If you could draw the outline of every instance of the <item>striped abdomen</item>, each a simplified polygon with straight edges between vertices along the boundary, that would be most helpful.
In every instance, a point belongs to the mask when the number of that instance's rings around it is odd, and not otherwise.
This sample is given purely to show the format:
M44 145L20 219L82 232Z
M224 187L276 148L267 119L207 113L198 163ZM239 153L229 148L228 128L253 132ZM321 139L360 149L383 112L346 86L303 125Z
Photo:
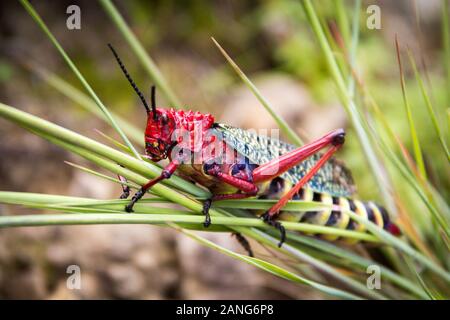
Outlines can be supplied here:
M384 208L372 202L364 202L357 200L344 197L337 197L324 193L316 192L309 188L303 188L294 196L293 200L314 201L330 205L338 205L344 209L344 212L330 209L323 209L319 211L298 212L286 211L280 212L279 219L287 221L309 223L313 224L363 232L366 230L365 226L354 221L350 217L345 211L350 210L365 219L367 219L382 228L392 233L396 234L398 230L395 225L391 223L388 213ZM279 199L288 192L291 186L284 180L280 178L276 178L270 182L262 193L260 193L259 198L268 199ZM332 241L336 240L340 237L332 235L322 235L324 239ZM348 239L344 239L349 243L356 243L358 240Z

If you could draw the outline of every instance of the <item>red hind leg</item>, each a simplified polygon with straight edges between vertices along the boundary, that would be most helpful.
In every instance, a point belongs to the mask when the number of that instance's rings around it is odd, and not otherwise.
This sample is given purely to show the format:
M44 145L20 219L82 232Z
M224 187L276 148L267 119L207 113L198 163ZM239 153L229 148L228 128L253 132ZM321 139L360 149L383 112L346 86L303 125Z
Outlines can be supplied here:
M298 193L303 186L309 181L332 155L338 150L340 146L332 146L317 162L305 176L285 195L273 206L266 213L271 217L275 216L286 204L290 200L292 199L294 195Z
M331 132L319 139L282 155L279 157L259 166L252 172L253 182L257 183L271 180L279 176L288 170L294 167L307 158L324 148L331 145L343 145L345 133L343 129L338 129Z
M286 234L284 227L282 226L280 222L273 220L278 214L281 209L285 206L288 201L292 199L294 195L298 193L300 190L317 172L332 156L342 145L344 142L344 132L339 132L335 135L326 135L327 139L322 138L320 143L314 142L306 146L316 145L320 145L323 149L327 144L331 146L321 157L315 164L286 195L285 195L262 216L263 220L270 225L272 225L280 231L281 235L279 246L280 247L285 240ZM317 147L313 148L314 152L306 152L307 156L310 156L318 151ZM295 157L297 154L295 149L292 153ZM325 141L328 141L325 145Z

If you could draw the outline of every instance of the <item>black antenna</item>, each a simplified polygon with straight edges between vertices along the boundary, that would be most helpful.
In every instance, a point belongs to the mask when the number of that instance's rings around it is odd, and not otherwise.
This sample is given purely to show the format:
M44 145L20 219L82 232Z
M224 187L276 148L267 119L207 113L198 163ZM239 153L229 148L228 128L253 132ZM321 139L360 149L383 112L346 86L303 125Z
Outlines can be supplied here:
M117 61L121 69L129 82L141 100L144 106L148 113L150 112L149 106L148 105L143 95L135 83L132 79L122 62L115 50L110 43L108 46L111 50ZM152 109L155 110L153 107L152 105Z
M155 120L157 119L156 106L156 89L155 85L152 85L151 88L151 104L153 115L153 119Z

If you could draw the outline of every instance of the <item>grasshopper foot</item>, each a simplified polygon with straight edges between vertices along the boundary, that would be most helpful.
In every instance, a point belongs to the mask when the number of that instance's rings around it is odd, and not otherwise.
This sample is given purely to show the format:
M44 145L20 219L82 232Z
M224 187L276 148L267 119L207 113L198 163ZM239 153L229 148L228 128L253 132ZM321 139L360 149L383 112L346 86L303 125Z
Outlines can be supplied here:
M129 213L133 212L133 207L138 200L142 198L142 197L145 193L145 190L142 188L141 187L132 198L130 202L125 206L125 211Z
M125 211L129 213L134 212L133 209L134 204L132 201L125 206Z
M278 245L278 247L282 248L281 247L284 242L285 242L286 238L286 231L283 225L279 222L274 220L273 216L268 213L270 212L265 212L261 217L265 223L276 228L280 233L280 241Z
M211 206L212 200L210 199L206 199L203 205L203 209L202 211L205 216L205 219L203 224L205 228L209 227L211 223L211 218L209 212L209 210Z

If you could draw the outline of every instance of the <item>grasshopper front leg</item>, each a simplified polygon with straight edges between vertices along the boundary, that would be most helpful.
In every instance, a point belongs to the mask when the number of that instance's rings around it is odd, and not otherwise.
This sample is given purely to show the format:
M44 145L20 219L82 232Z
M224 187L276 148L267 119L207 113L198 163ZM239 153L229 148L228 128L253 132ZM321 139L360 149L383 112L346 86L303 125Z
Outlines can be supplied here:
M125 206L125 210L128 212L133 212L133 207L136 202L140 200L145 193L153 186L161 181L165 179L169 179L178 167L178 161L171 161L162 171L160 175L160 176L149 181L138 190L132 198L130 202Z

